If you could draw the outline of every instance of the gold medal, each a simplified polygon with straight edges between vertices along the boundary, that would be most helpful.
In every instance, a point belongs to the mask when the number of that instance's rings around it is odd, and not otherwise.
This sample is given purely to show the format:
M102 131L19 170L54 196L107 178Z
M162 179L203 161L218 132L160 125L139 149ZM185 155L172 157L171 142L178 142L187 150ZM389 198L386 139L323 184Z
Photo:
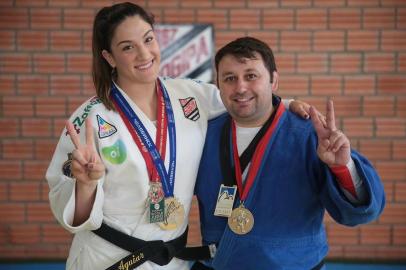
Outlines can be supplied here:
M236 208L232 211L231 215L228 219L228 225L233 232L237 234L242 235L249 233L252 229L254 224L254 218L252 214L249 210L245 208L243 204L242 204L237 208Z
M167 197L169 198L165 198L165 206L164 221L158 224L162 230L173 230L179 227L183 224L185 217L185 211L183 206L176 198L172 197Z

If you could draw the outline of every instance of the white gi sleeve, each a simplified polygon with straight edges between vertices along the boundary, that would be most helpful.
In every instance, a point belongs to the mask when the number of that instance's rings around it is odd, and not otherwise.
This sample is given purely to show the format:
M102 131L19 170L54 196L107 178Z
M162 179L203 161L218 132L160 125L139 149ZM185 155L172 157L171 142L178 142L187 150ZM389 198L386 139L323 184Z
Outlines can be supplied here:
M220 96L220 92L218 88L215 85L211 84L205 84L205 88L206 98L202 100L206 102L207 103L202 105L209 110L207 112L208 114L208 119L212 119L225 112L226 110Z
M64 174L63 170L64 164L68 159L68 153L70 153L74 150L74 146L69 136L66 132L66 128L64 128L49 166L46 173L46 179L50 189L49 194L49 198L51 209L55 217L61 225L69 231L73 233L84 230L93 230L99 228L103 219L103 215L102 206L103 208L104 195L102 186L104 181L104 175L98 182L95 199L90 215L87 221L78 226L72 227L75 209L75 192L76 180ZM73 123L79 117L83 117L83 114L78 116L78 112L82 112L88 103L84 103L69 119ZM84 119L81 119L83 124L80 128L79 136L80 136L81 143L85 143L85 130ZM97 136L94 128L95 137L94 141L97 143Z

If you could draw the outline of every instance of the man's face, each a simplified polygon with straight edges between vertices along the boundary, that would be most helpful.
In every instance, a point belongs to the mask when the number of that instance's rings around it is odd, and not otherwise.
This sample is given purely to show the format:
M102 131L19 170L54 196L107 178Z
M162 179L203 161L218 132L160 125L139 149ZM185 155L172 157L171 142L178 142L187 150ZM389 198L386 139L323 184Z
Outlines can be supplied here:
M218 84L222 100L227 110L239 126L248 127L260 126L264 124L271 114L273 109L272 104L272 91L272 87L277 85L277 75L274 71L274 81L271 83L269 71L264 65L261 55L255 52L255 59L244 58L239 59L232 55L225 55L218 64Z

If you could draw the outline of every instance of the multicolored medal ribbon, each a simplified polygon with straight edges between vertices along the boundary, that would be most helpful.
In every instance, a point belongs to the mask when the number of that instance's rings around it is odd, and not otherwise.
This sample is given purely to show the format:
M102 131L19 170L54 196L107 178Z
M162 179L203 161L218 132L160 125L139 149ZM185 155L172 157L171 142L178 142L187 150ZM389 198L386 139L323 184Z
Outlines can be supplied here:
M122 118L145 160L150 176L150 189L148 195L148 199L150 206L150 223L160 222L158 224L162 229L169 230L175 229L183 223L185 214L183 205L173 195L175 179L176 159L176 139L175 120L168 93L161 82L157 79L157 94L158 98L157 113L157 132L156 141L157 145L155 145L148 132L138 117L114 83L112 83L111 92L111 97L116 108ZM167 172L164 165L167 133L169 133L169 140L170 152L169 167ZM162 200L164 194L165 199Z
M236 128L234 120L231 121L232 136L231 140L232 144L232 151L235 170L235 176L237 184L237 188L240 199L240 205L232 211L231 215L228 219L228 227L235 233L241 235L249 233L252 229L254 225L254 217L250 211L244 206L244 201L245 201L257 175L259 169L267 147L267 145L284 111L284 107L281 103L277 109L273 121L263 137L262 137L257 146L252 157L250 166L244 186L242 180L242 174L239 156L238 155L236 132Z

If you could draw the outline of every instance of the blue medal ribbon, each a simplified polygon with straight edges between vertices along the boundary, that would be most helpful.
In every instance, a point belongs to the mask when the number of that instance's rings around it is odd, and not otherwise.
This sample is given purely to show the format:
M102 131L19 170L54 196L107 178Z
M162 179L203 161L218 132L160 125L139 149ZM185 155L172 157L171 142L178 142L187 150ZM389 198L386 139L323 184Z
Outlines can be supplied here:
M116 103L127 118L144 145L147 149L150 155L154 165L159 175L163 188L166 197L173 197L176 165L176 131L174 115L169 96L164 85L157 78L157 82L160 86L165 103L165 109L168 123L169 146L170 144L169 167L167 172L165 166L165 165L156 146L142 122L133 110L127 101L118 89L116 85L112 82L111 91L111 96L116 102Z

